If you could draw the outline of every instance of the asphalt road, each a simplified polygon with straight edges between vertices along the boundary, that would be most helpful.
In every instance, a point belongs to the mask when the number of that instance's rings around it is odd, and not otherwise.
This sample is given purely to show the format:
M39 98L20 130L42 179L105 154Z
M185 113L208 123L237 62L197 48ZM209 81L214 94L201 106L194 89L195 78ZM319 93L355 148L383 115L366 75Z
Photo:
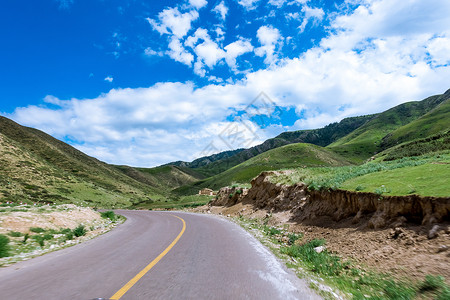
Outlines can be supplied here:
M0 299L5 300L42 299L46 300L61 299L87 300L100 298L109 299L238 299L320 299L307 288L306 284L291 273L264 247L255 238L235 224L218 217L185 213L154 212L146 211L119 211L128 218L125 223L106 234L81 244L0 269ZM141 272L140 278L135 276Z

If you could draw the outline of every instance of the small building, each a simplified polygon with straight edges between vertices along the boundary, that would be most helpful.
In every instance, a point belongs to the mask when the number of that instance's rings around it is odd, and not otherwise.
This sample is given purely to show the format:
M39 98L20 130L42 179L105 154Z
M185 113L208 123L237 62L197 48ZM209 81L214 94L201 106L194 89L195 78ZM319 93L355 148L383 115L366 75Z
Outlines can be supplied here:
M199 190L199 193L197 194L202 195L206 195L211 196L215 195L215 193L212 189L206 188Z

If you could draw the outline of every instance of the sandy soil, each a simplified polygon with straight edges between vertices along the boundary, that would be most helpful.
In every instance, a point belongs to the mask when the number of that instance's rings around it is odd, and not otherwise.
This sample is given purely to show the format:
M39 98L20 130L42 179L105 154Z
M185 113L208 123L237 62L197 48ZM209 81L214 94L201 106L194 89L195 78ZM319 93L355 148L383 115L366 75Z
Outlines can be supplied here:
M251 218L269 218L268 225L277 226L288 224L290 231L303 233L305 237L301 240L305 242L315 239L326 239L328 250L347 260L351 260L364 267L373 269L383 272L387 272L399 277L407 277L417 279L422 279L428 274L445 276L446 282L450 284L450 223L439 224L438 236L430 240L427 236L431 228L412 224L403 224L398 227L374 230L367 228L367 220L363 220L357 224L352 224L350 219L337 223L326 217L317 219L312 222L304 223L291 222L291 213L285 212L269 214L264 210L254 210L252 205L239 203L230 207L211 207L205 206L197 208L197 212L209 213L236 216L242 215Z

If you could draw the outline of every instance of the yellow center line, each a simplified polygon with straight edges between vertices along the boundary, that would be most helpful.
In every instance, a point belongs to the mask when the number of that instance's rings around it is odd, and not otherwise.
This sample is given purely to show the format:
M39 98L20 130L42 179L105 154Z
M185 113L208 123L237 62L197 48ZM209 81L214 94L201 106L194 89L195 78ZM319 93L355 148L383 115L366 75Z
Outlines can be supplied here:
M184 220L181 218L177 216L173 215L170 215L177 218L181 220L183 224L183 227L181 231L178 235L168 247L157 257L148 265L126 284L109 299L113 300L117 300L119 299L130 289L151 269L168 253L179 240L184 233L186 228L186 224Z

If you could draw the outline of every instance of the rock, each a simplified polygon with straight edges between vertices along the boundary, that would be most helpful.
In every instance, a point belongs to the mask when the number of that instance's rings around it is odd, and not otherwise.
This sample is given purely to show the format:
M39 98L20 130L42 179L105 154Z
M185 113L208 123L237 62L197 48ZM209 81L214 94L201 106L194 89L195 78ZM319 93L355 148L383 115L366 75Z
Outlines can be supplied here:
M437 237L439 235L438 232L440 230L440 226L438 225L434 225L430 231L429 231L428 235L428 239L433 239Z
M447 226L445 229L445 233L448 234L450 234L450 226Z
M394 228L394 229L390 231L390 238L395 239L397 239L399 237L403 237L405 235L403 229L399 227L398 227Z
M438 253L444 252L448 250L449 248L449 246L443 245L442 245L438 247L437 252Z
M230 217L230 214L227 214L227 217Z
M323 252L326 248L325 246L318 246L320 247L315 247L314 250L315 252L319 253Z

